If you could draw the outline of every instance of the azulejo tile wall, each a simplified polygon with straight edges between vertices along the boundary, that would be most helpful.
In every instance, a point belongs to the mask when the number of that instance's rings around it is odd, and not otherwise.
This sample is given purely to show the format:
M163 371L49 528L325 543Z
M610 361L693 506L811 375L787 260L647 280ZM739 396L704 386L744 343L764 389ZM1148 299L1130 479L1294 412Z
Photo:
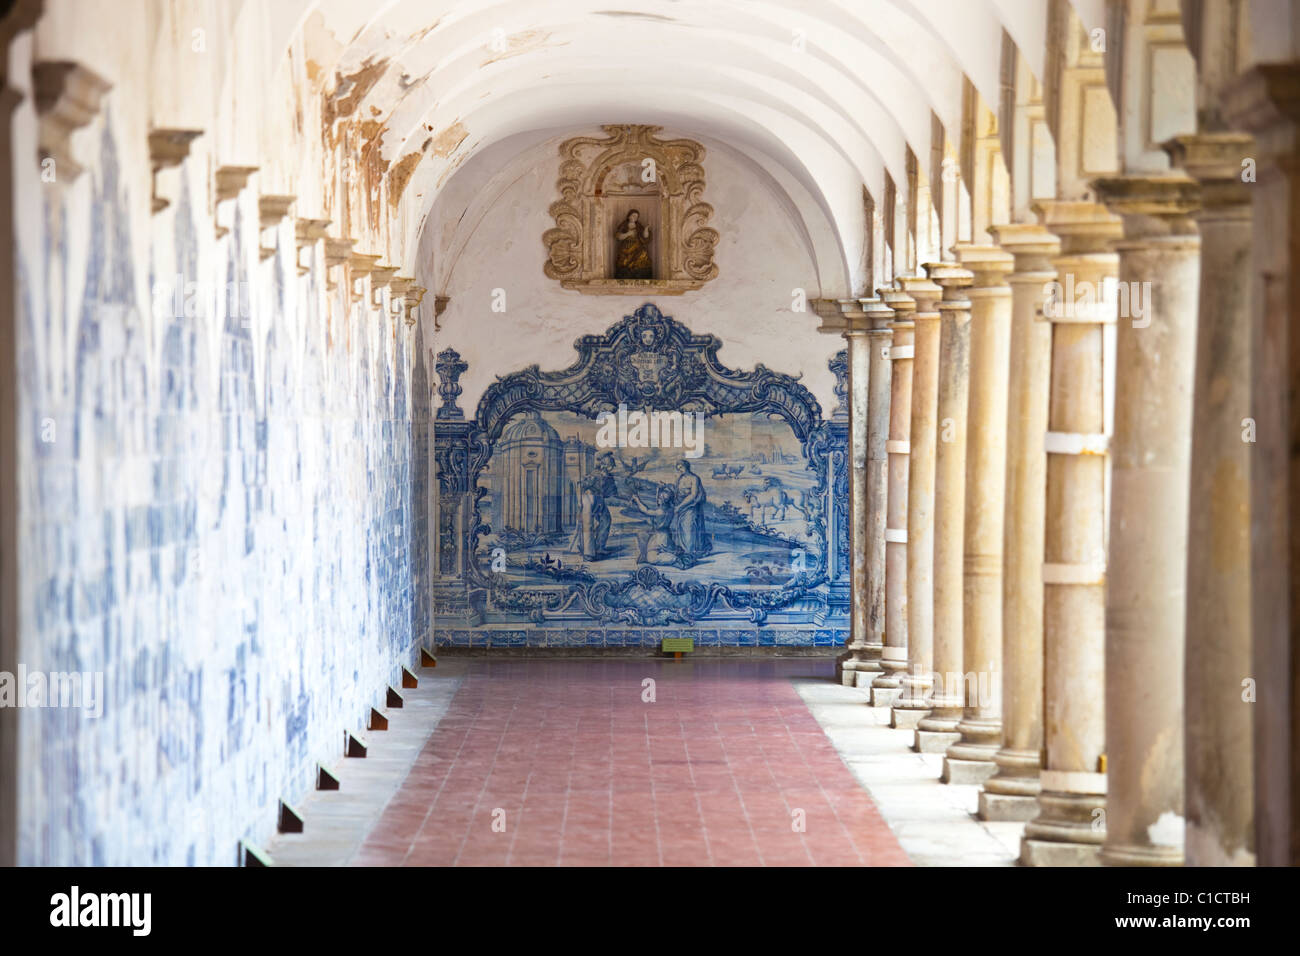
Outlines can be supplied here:
M183 170L173 206L144 222L132 210L148 209L149 171L126 166L111 113L88 138L87 180L79 192L41 189L45 243L21 243L15 252L21 278L19 319L24 599L20 662L30 671L101 674L104 687L101 716L76 708L29 708L22 712L20 861L32 865L221 865L235 863L241 839L261 843L274 831L278 799L295 800L312 788L316 763L340 755L342 729L365 727L366 714L429 636L430 621L411 583L424 570L426 481L419 437L430 413L421 338L385 309L347 302L346 286L329 291L322 265L298 275L291 221L278 225L274 239L259 234L257 197L247 190L233 205L229 234L217 244L204 195L208 167L189 163Z
M551 373L532 368L505 372L483 395L472 419L456 404L467 361L452 348L441 352L436 365L442 402L435 416L434 447L438 492L434 595L436 641L449 647L656 647L665 637L690 636L701 646L830 646L844 643L848 629L847 424L844 402L827 418L816 399L795 377L763 366L737 371L718 362L719 337L694 332L649 301L601 334L580 337L573 366ZM830 363L841 398L845 363L841 353Z

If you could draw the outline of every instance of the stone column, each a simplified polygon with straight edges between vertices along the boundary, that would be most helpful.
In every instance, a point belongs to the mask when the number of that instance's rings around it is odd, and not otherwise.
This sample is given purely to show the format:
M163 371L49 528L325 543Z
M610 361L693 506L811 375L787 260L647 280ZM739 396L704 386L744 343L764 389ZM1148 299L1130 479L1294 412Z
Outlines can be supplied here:
M956 728L962 714L962 640L966 435L970 362L969 347L971 302L965 295L974 275L955 263L939 262L924 265L929 277L944 289L939 308L942 317L937 397L937 437L935 464L933 662L934 674L930 713L918 723L914 746L915 751L941 753L959 738Z
M1295 606L1300 589L1300 363L1300 272L1291 260L1300 244L1300 63L1257 64L1223 90L1223 114L1236 127L1254 135L1257 181L1247 187L1252 198L1251 321L1245 331L1250 341L1250 414L1256 421L1256 442L1250 446L1251 605L1253 704L1255 813L1255 850L1258 866L1300 866L1300 617Z
M944 290L926 277L900 277L897 284L915 301L913 343L914 352L911 403L907 528L907 596L908 668L900 683L900 693L891 711L891 727L915 728L928 711L932 686L934 621L933 617L934 497L940 331L940 316L936 305Z
M892 370L889 356L892 333L889 325L894 311L879 299L862 299L861 304L866 317L869 378L867 401L866 468L865 478L866 516L864 527L867 568L866 650L869 667L858 670L857 686L869 689L876 677L883 674L882 658L885 628L887 489L887 445L889 432Z
M1174 163L1200 183L1201 208L1196 214L1201 246L1191 444L1188 542L1185 681L1185 862L1196 866L1254 865L1253 752L1243 742L1252 740L1254 703L1243 686L1251 675L1250 552L1249 477L1253 430L1250 401L1251 373L1248 330L1251 322L1251 186L1242 181L1242 158L1254 154L1252 137L1238 133L1205 133L1177 138L1166 146Z
M1019 857L1025 865L1097 865L1105 831L1105 754L1104 667L1106 558L1105 519L1106 472L1104 324L1115 320L1113 306L1096 306L1097 293L1118 274L1118 258L1108 245L1123 230L1119 219L1094 202L1047 201L1038 205L1043 225L1061 238L1062 254L1053 260L1058 276L1043 307L1052 327L1049 429L1043 440L1047 456L1046 515L1044 546L1044 754L1038 814L1026 824Z
M980 784L998 769L992 760L1001 745L1002 595L1004 504L1012 294L1006 279L1014 264L1013 256L995 245L957 245L958 261L975 276L970 288L970 363L965 482L962 638L963 696L962 717L956 728L961 738L946 751L941 780L946 783Z
M1046 485L1046 455L1043 442L1048 425L1051 348L1051 326L1040 313L1049 285L1057 276L1050 260L1060 252L1060 240L1038 224L1008 224L989 228L998 243L1015 257L1015 270L1008 278L1012 293L1009 370L1003 553L1002 624L1002 747L993 757L997 772L986 780L979 797L978 817L992 821L1028 821L1037 813L1043 743L1043 568Z
M851 610L851 631L846 650L839 660L841 682L847 686L857 686L861 675L865 673L867 685L881 669L879 663L879 641L871 648L873 589L871 574L871 552L875 546L871 529L872 516L869 498L869 478L868 443L870 415L869 400L871 362L868 318L857 300L838 300L845 325L842 333L847 343L849 418L849 498Z
M1191 394L1195 361L1200 242L1192 215L1199 204L1199 186L1185 174L1109 177L1095 182L1101 199L1124 219L1125 238L1113 244L1120 254L1114 437L1111 444L1112 479L1105 643L1108 812L1102 862L1114 865L1181 865L1183 840L1183 702L1187 526L1190 482Z
M903 291L881 290L881 298L893 311L895 318L891 325L890 361L892 366L888 454L887 520L884 535L886 551L886 615L885 638L881 661L883 672L874 679L871 690L873 706L891 706L899 695L901 681L908 660L907 548L908 485L913 366L914 300Z

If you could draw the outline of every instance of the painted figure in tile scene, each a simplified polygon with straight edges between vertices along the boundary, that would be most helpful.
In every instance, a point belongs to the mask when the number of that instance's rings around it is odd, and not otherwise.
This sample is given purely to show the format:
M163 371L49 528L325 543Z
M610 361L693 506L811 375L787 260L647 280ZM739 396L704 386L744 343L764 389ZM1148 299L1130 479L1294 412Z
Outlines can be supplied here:
M597 463L597 470L582 481L581 489L579 519L570 543L570 550L581 553L585 560L598 560L604 552L608 538L612 519L606 500L617 495L617 484L612 474L612 458L603 456Z
M712 550L711 540L706 531L705 520L706 493L700 477L694 474L687 460L681 459L676 466L679 477L676 483L676 498L674 526L674 535L677 546L684 555L693 559L708 555Z
M680 563L681 552L673 540L673 528L676 512L676 491L672 485L659 485L654 505L647 504L639 495L633 495L634 506L628 509L628 513L647 519L651 528L637 532L638 553L637 564L676 565Z

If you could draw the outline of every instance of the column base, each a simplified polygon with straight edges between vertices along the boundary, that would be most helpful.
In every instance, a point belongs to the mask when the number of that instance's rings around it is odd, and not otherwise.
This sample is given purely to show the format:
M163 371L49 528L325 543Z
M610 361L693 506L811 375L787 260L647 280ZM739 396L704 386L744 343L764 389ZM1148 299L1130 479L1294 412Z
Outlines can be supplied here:
M905 662L886 660L882 659L880 662L882 670L873 680L872 688L893 689L900 689L906 666Z
M1052 867L1101 866L1100 848L1093 845L1032 840L1027 838L1022 838L1019 862L1023 866Z
M950 747L947 756L952 759L961 761L987 764L990 768L990 775L997 771L998 767L994 759L998 749L997 741L983 742L973 742L969 734L963 732L964 724L959 726L958 731L961 735L961 739Z
M997 771L985 781L979 797L978 818L991 821L1027 822L1035 818L1040 809L1038 798L1041 791L1041 782L1039 777L1040 755L1038 751L1022 751L1003 748L992 757Z
M956 729L962 736L961 742L955 746L952 756L956 759L986 761L992 762L1002 743L1002 729L1000 719L995 717L968 716L962 718Z
M871 705L874 707L892 707L900 696L901 692L901 688L895 687L880 687L873 683L871 690Z
M901 706L897 700L891 709L891 727L897 729L915 729L921 720L929 713L928 709L910 708Z
M1040 813L1027 823L1022 839L1020 860L1024 865L1043 866L1096 866L1101 864L1101 847L1105 839L1104 812L1106 799L1104 794L1043 790L1038 797ZM1078 774L1089 777L1094 774Z
M950 747L944 761L943 768L940 778L940 783L963 785L981 785L996 772L997 766L990 760L970 760L954 758L951 754L954 749Z
M916 730L912 749L919 753L945 753L949 747L959 739L960 735L953 731L935 731L923 729L919 725ZM921 723L925 723L924 719Z
M1030 751L1001 748L993 756L993 761L999 768L997 774L989 780L985 788L991 792L1008 795L1037 797L1041 790L1041 782L1039 776L1041 765L1041 754L1037 751Z
M991 822L1028 822L1036 817L1039 811L1037 796L1016 796L990 792L985 788L979 793L976 817L984 821Z
M955 711L952 707L942 705L932 700L930 713L919 725L921 730L933 732L950 733L955 734L953 742L959 740L961 736L957 729L961 719L961 714L959 709Z
M1108 844L1101 849L1101 863L1106 866L1145 867L1180 866L1184 865L1184 854L1180 848L1136 845L1113 846Z
M878 661L871 660L858 657L846 657L837 662L837 670L840 681L843 686L856 687L861 685L861 675L867 675L867 687L882 670Z
M900 678L900 694L894 705L895 710L907 710L920 711L922 717L927 715L932 707L932 678L927 674L919 676L904 672ZM915 721L906 726L916 727Z

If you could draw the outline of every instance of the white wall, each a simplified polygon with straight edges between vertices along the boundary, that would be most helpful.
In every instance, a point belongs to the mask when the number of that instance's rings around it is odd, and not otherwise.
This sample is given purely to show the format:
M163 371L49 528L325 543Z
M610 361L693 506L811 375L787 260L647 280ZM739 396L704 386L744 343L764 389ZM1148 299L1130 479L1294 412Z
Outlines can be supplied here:
M521 152L508 141L480 153L455 174L439 195L420 238L417 276L419 283L451 298L432 340L434 349L455 348L471 366L462 378L461 407L471 416L483 391L499 375L537 364L545 371L566 368L575 360L574 341L582 334L600 333L647 300L697 333L715 333L724 343L718 359L732 368L751 368L760 362L777 371L800 375L828 415L835 404L828 360L845 344L841 338L816 334L818 320L810 304L802 314L792 310L792 290L802 288L809 300L821 294L814 249L830 235L829 224L786 195L762 167L705 138L706 199L715 209L710 224L721 233L715 256L720 275L700 289L677 296L593 296L567 290L542 272L547 253L541 235L555 224L547 209L556 198L560 142L571 135L600 135L598 130L582 129L529 146ZM506 312L492 311L496 289L505 290ZM689 135L675 130L664 130L661 138Z

